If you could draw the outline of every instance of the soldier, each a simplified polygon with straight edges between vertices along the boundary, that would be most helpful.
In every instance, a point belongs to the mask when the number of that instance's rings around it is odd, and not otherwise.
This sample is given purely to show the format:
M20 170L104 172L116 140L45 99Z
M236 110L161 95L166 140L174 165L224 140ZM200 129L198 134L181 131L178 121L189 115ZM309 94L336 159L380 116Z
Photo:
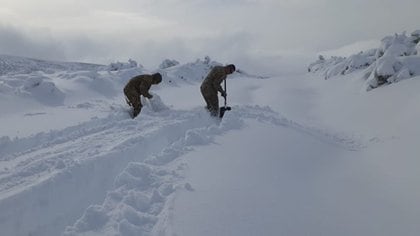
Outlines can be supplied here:
M147 74L141 75L136 76L130 79L130 80L124 88L124 93L126 97L126 100L129 105L133 107L133 118L135 118L140 112L142 108L141 100L140 99L140 95L142 95L150 100L153 96L148 92L152 84L158 84L162 81L162 77L160 73L156 73L152 75Z
M221 96L226 97L226 93L221 86L221 82L226 78L228 74L232 74L236 69L234 65L232 64L225 66L215 66L210 72L204 80L201 85L200 89L207 106L206 107L212 116L217 116L219 111L219 102L217 92L221 92Z

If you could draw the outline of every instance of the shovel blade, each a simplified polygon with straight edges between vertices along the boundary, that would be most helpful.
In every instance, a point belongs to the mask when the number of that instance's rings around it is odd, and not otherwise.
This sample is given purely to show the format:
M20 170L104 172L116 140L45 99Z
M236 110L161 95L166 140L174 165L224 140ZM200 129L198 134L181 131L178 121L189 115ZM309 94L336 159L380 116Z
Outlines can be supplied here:
M231 109L231 107L225 106L223 107L221 107L220 110L219 114L219 118L223 118L225 111L230 111Z

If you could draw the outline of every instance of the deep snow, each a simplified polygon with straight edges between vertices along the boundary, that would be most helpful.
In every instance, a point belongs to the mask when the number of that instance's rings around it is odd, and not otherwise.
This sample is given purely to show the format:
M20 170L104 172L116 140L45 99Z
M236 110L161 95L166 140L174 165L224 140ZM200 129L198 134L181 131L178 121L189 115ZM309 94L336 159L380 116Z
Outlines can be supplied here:
M419 52L420 38L420 31L416 30L407 36L405 32L389 36L383 38L378 48L373 48L365 51L361 51L348 57L332 57L326 60L321 54L319 60L309 65L308 72L322 72L325 79L341 75L352 73L356 71L364 70L363 77L367 80L364 86L367 91L377 88L382 85L394 83L420 75L420 56Z
M228 78L228 102L232 107L222 121L208 117L199 90L200 82L216 62L206 59L180 65L168 59L158 70L148 70L132 61L104 66L95 65L72 70L55 67L39 71L20 69L0 76L0 212L0 229L4 235L243 235L417 235L420 220L418 200L420 196L417 186L420 179L417 171L420 133L417 123L420 117L416 105L419 98L420 78L416 77L367 92L363 89L366 82L361 70L327 80L317 74L306 74L306 64L294 64L300 70L275 77L255 76L242 69ZM123 85L135 74L157 72L165 75L162 84L152 87L153 100L143 100L146 106L137 119L130 119L122 93ZM35 61L45 66L51 63Z

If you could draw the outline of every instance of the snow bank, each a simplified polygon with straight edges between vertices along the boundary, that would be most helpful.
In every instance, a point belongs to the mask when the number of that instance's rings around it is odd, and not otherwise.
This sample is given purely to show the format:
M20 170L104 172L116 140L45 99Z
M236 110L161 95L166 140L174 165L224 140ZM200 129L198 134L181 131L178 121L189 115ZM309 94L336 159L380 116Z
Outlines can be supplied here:
M419 31L415 31L408 37L405 32L401 34L396 34L393 36L388 36L382 39L380 47L376 49L372 49L368 51L358 53L347 58L337 57L332 57L329 59L325 59L320 55L319 60L309 65L308 72L322 73L325 79L354 72L360 70L364 70L364 79L366 79L365 88L369 90L385 84L393 83L420 75L419 71L420 61L419 46L420 36Z
M184 83L193 84L201 81L209 72L213 66L222 64L211 60L208 56L203 59L198 59L194 62L181 65L177 62L173 60L165 60L160 68L161 69L147 70L135 61L130 59L127 63L118 62L112 63L107 67L87 64L69 63L50 63L42 61L35 61L28 59L16 57L8 57L2 56L0 60L3 63L3 68L9 68L4 65L13 65L7 73L8 74L0 75L0 94L4 99L0 100L1 107L18 112L21 109L14 109L14 107L18 107L23 100L29 104L35 102L43 106L58 106L62 105L67 101L77 102L78 104L87 102L86 99L93 94L102 96L107 99L121 95L123 88L132 77L142 74L151 74L159 71L163 76L163 83L153 86L152 90L161 88L167 86L178 86ZM27 67L22 65L28 61ZM37 70L32 70L32 64ZM23 66L20 70L14 67L18 67ZM15 100L18 96L21 100ZM78 68L84 70L75 70Z
M174 66L181 64L178 61L169 59L165 59L159 66L159 69L164 69Z
M45 105L53 106L62 105L65 97L65 95L55 84L52 79L41 72L35 72L28 75L6 75L0 76L0 93L9 97L14 96L22 98L35 100Z
M108 71L117 71L125 69L135 68L138 67L143 68L143 66L142 65L137 63L135 60L129 59L128 62L114 62L109 64L107 68Z
M213 66L220 65L222 64L211 60L209 57L205 57L204 60L198 59L194 62L180 65L173 66L159 71L162 71L164 75L164 81L176 84L181 81L184 82L189 82L189 83L203 80Z
M202 59L198 59L194 62L184 64L180 65L179 64L166 67L162 65L158 71L163 75L163 82L173 85L177 85L184 82L189 84L194 83L201 82L207 75L214 66L222 66L223 64L213 60L207 56ZM269 77L263 76L250 74L243 70L237 68L236 72L229 76L229 79L233 79L239 77L243 77L255 79L265 79Z
M339 75L343 75L351 73L357 70L366 68L372 64L375 60L374 54L375 55L377 50L370 50L365 52L361 52L358 54L353 55L347 58L341 57L332 57L329 59L325 59L320 55L319 60L309 65L308 72L321 72L326 80L327 79Z
M420 42L419 42L416 47L417 53L417 55L420 55Z

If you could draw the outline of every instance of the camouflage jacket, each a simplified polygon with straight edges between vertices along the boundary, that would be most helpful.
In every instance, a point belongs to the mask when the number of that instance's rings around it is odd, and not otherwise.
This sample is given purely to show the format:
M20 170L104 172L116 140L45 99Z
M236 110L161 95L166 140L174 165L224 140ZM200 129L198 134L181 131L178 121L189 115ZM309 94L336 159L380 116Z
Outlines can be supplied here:
M217 91L221 92L222 93L224 91L221 86L221 82L225 79L226 79L227 75L223 66L215 66L210 72L204 80L201 86L206 90L212 90L212 91L217 93Z
M133 77L127 84L124 89L124 91L135 91L139 94L144 96L145 97L149 98L152 97L149 91L150 88L153 83L153 79L152 75L140 75Z

